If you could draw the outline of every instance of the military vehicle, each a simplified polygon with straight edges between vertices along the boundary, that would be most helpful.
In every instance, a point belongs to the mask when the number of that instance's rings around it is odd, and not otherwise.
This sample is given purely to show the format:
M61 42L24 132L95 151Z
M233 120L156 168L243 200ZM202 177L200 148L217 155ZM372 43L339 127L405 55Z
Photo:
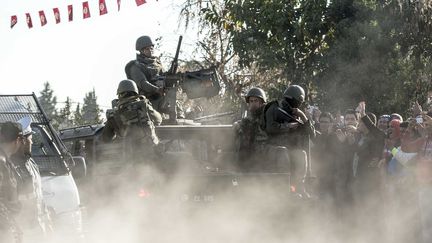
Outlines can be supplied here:
M156 127L156 132L159 137L164 151L156 163L162 163L165 170L161 172L155 172L150 170L148 174L144 172L140 174L140 178L128 179L122 186L127 186L128 190L122 190L120 196L131 197L129 196L144 197L154 194L165 186L172 186L171 182L175 183L181 181L182 187L168 195L163 195L171 200L176 200L180 203L217 203L218 197L241 197L240 193L253 193L248 196L258 196L251 189L255 188L272 187L271 191L278 191L281 200L290 196L290 176L288 171L270 170L261 170L243 171L237 164L237 155L234 142L234 134L232 125L162 125ZM137 169L127 160L127 156L123 152L123 144L120 140L109 144L101 142L99 138L104 125L90 125L60 130L60 136L73 155L84 155L88 166L88 175L85 179L88 187L102 182L96 192L111 193L113 189L106 186L111 183L122 184L120 177L128 176L127 169L131 166ZM151 173L162 174L163 178L156 179ZM89 196L94 196L96 191L92 191ZM263 161L262 162L270 165L271 161Z
M252 201L256 197L272 200L284 200L292 197L289 171L283 170L274 166L262 167L261 169L244 171L237 165L237 154L233 128L232 124L224 125L204 125L200 123L209 124L211 120L220 115L202 117L194 120L176 119L176 107L172 105L169 113L170 119L156 127L156 133L160 139L162 151L156 163L162 169L157 171L147 168L145 164L137 165L130 162L123 146L122 138L118 138L111 143L103 143L100 138L103 128L103 124L74 127L60 130L60 137L68 147L72 154L85 156L88 167L88 175L83 183L83 190L87 190L85 201L92 202L91 197L100 199L101 195L110 195L114 194L118 197L126 197L135 196L139 198L169 198L183 204L197 204L209 203L216 204L221 198L248 198ZM200 70L193 72L177 73L177 59L181 42L180 38L174 61L166 77L160 77L168 89L175 90L180 86L189 99L214 96L218 94L221 88L217 74L214 68ZM170 104L175 104L176 100L176 92L171 92L171 96L166 94ZM264 158L263 163L268 164L277 163ZM175 187L175 191L166 190ZM112 190L119 187L120 191ZM221 115L233 115L231 113Z
M77 187L75 183L75 179L85 176L86 171L86 167L84 158L79 156L72 156L68 151L51 124L34 93L25 95L0 95L0 123L8 121L17 121L24 117L32 117L31 129L36 133L33 135L32 156L39 167L42 181L42 187L44 200L49 210L54 223L55 232L62 235L67 234L71 237L81 237L83 233L82 229L81 206L80 199Z

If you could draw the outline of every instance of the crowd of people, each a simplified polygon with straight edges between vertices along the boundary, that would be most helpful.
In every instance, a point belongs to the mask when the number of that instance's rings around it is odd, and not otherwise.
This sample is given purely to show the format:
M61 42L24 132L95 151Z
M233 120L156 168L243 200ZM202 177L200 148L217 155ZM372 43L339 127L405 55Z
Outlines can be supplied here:
M430 138L432 134L432 111L424 111L417 102L413 108L413 114L405 120L398 113L377 115L366 111L366 102L360 102L356 109L350 109L336 116L328 112L322 112L315 108L302 112L299 108L303 101L304 93L300 86L293 85L287 88L281 99L267 103L265 92L258 88L252 88L245 97L249 110L249 115L236 123L239 145L240 162L245 160L249 169L254 159L262 162L264 155L270 162L275 153L278 160L285 161L293 177L292 183L303 196L311 196L318 199L320 207L327 216L329 233L338 236L342 242L356 239L362 242L432 242L432 142ZM314 186L308 186L304 183L311 170L316 178ZM308 149L313 171L304 158ZM310 143L302 143L298 141L310 141Z
M404 120L401 115L394 113L377 116L370 112L365 112L365 103L361 102L356 109L349 109L342 115L335 117L330 113L323 112L316 116L314 122L318 132L316 137L313 141L314 145L312 157L319 184L317 191L319 198L323 200L327 208L340 223L344 232L356 235L360 238L366 238L368 242L431 242L432 220L431 214L432 204L432 158L430 137L432 133L432 112L423 111L417 102L411 116Z

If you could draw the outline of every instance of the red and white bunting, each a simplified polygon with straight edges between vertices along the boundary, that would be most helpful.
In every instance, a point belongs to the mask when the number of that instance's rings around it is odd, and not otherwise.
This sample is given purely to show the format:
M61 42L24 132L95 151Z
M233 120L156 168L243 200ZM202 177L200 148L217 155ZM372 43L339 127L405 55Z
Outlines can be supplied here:
M39 10L39 14L41 25L41 26L45 26L47 23L46 17L44 12L42 9L40 12Z
M69 22L73 21L73 5L68 5L68 20Z
M59 9L57 8L53 8L54 17L55 17L56 24L59 24L61 22Z
M89 7L88 1L82 3L83 9L83 19L89 18L91 17Z
M99 9L100 15L103 15L108 13L106 5L105 0L99 0Z
M18 16L14 15L12 16L11 17L10 28L13 28L17 23L17 17Z
M28 28L32 28L33 26L31 17L29 13L26 13L26 22L28 26Z
M87 0L82 2L83 20L91 17L89 5L89 0ZM98 0L99 15L104 15L108 13L106 1L108 0ZM57 24L61 23L61 17L59 7L54 7L56 8L52 8L55 21L56 25ZM44 10L40 10L38 13L40 20L41 26L45 26L47 23L47 19ZM71 22L73 21L73 4L68 4L67 7L68 21ZM11 15L10 20L10 28L13 29L18 22L18 15ZM29 12L25 13L26 21L28 28L33 28L33 24L31 16ZM145 0L135 0L136 6L140 6L148 2ZM121 5L122 0L116 0L117 6L118 11L120 11Z
M136 5L139 6L146 3L146 0L134 0L136 1Z

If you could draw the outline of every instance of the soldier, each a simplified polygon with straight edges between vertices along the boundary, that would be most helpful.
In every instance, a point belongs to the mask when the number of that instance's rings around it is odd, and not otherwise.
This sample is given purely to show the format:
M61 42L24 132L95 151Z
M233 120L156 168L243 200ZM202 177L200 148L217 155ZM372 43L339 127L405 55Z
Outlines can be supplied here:
M260 88L254 87L249 90L245 98L248 108L248 116L233 125L236 130L236 138L238 149L238 160L240 169L244 171L261 170L271 171L275 172L276 170L280 172L287 168L289 163L285 147L279 146L273 146L268 144L268 137L266 132L264 131L262 122L263 112L266 102L267 101L265 92Z
M139 91L139 94L146 96L151 102L154 108L160 112L165 111L166 107L162 107L164 102L163 101L164 94L163 81L158 78L165 74L161 63L159 58L153 56L153 52L154 44L149 36L141 36L136 40L136 44L135 48L137 52L136 60L133 60L128 63L125 68L126 75L128 79L135 81Z
M137 154L137 152L152 152L151 148L155 149L159 142L158 138L155 132L155 125L160 125L162 120L161 116L152 106L145 96L138 94L138 89L134 81L128 80L124 80L119 83L117 91L118 99L114 104L114 109L107 113L107 121L102 133L102 139L106 142L112 141L115 137L120 137L124 138L125 146L125 154L128 155Z
M18 192L19 200L22 205L22 209L18 219L19 223L29 230L27 235L33 234L38 235L40 231L45 235L52 230L52 223L46 206L43 199L42 190L42 184L39 169L35 161L31 157L31 150L33 142L32 137L34 133L31 128L31 124L32 120L31 117L25 117L17 121L23 129L23 139L20 148L11 158L19 177L18 184Z
M10 122L5 122L0 129L0 242L22 242L22 233L20 228L14 219L20 210L20 204L18 200L17 181L17 176L9 157L20 149L21 140L23 140L21 124Z
M251 160L257 157L252 155L260 146L266 142L267 138L267 134L261 128L260 124L263 108L266 102L266 95L264 91L260 88L254 87L249 90L245 98L246 103L248 108L248 116L239 121L234 124L236 131L236 141L237 141L239 161L241 169L246 169L251 166Z
M298 192L304 192L304 181L307 170L307 156L306 151L309 140L309 135L314 135L314 128L311 122L306 116L300 108L305 99L305 93L302 87L297 85L290 85L285 91L281 100L276 100L268 103L264 109L264 126L269 138L269 143L274 145L285 146L288 150L291 163L291 167L292 183L294 187L299 187Z

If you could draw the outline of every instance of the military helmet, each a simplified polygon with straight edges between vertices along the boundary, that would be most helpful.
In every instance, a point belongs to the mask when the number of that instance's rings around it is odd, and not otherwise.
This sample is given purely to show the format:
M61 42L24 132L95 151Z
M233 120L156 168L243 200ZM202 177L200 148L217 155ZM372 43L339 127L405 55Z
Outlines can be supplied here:
M136 41L136 50L139 51L146 47L153 46L154 46L154 45L150 37L148 36L143 36L139 37Z
M119 83L117 91L117 95L118 95L124 92L129 92L127 91L133 92L137 94L139 93L138 90L136 83L134 81L127 79L125 80L123 80Z
M297 85L291 85L284 91L283 96L283 97L289 99L293 99L297 101L298 102L304 102L305 98L305 92L303 88L301 86Z
M250 89L245 97L246 103L249 103L249 98L252 97L257 97L262 99L265 104L266 100L266 95L264 90L260 88L256 87L254 87Z

